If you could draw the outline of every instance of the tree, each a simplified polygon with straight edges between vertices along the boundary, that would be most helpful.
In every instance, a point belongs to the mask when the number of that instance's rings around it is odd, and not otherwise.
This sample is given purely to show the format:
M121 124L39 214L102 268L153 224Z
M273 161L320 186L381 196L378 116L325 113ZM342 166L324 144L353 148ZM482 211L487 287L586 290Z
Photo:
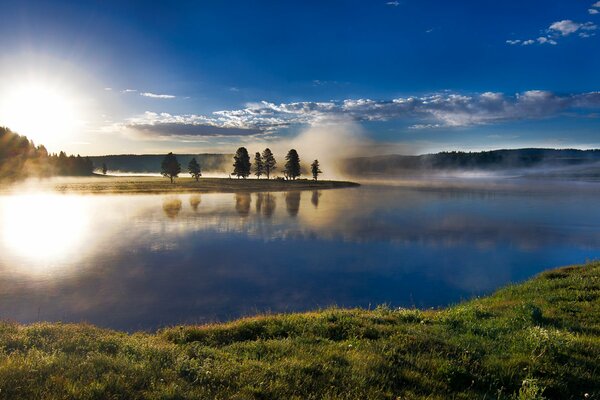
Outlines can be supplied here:
M270 177L271 172L275 170L276 168L276 161L273 155L273 154L269 148L266 148L263 152L262 156L264 171L267 177L268 180Z
M284 172L286 179L294 180L301 175L300 166L300 161L298 153L295 149L290 149L286 157L286 162Z
M316 181L318 179L318 175L322 173L322 172L319 167L319 161L315 159L311 165L311 170L313 178Z
M102 171L103 175L106 175L108 170L107 167L106 163L103 163L102 166Z
M264 164L260 152L256 152L255 154L254 165L254 174L258 177L256 178L260 179L260 176L264 174L265 172Z
M168 177L172 183L181 171L181 166L178 161L175 155L170 151L164 158L161 164L161 173L164 177Z
M234 159L234 165L233 163L234 169L233 174L237 176L238 178L243 177L245 180L250 174L251 167L250 158L247 149L244 147L240 147L236 152Z
M200 166L195 157L190 160L190 161L188 165L188 171L192 177L196 179L197 182L200 179L198 178L202 176Z

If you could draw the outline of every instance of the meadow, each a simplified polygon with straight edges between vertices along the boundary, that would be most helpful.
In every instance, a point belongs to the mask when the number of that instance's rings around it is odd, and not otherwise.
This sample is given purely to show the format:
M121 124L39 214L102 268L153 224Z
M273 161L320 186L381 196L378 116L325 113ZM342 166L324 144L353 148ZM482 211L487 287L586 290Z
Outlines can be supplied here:
M0 398L73 399L472 399L594 399L600 397L600 262L548 271L524 283L508 286L487 297L475 299L443 309L394 309L383 305L372 310L331 308L307 313L256 316L220 324L169 327L155 332L124 333L83 324L39 323L27 325L9 322L0 322Z

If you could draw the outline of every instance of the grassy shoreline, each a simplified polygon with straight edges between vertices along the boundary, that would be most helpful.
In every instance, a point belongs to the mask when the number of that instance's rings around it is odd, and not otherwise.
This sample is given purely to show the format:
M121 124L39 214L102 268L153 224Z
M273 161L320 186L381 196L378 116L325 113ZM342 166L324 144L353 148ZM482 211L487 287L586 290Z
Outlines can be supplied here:
M122 194L203 193L261 192L289 191L308 190L319 190L354 187L359 186L357 182L322 180L317 181L309 180L281 181L283 180L219 178L201 178L197 183L194 179L186 177L178 178L172 184L167 178L138 176L126 177L106 176L94 176L92 177L55 178L48 179L32 180L23 183L5 187L5 190L17 192L27 190L54 191L64 193L93 194Z
M568 267L546 272L524 283L503 288L492 295L439 310L393 309L382 307L375 310L331 309L308 313L259 316L222 324L171 327L152 333L127 334L83 324L40 323L28 325L0 322L0 398L79 399L332 399L515 399L598 399L600 394L600 263L596 262L584 266Z

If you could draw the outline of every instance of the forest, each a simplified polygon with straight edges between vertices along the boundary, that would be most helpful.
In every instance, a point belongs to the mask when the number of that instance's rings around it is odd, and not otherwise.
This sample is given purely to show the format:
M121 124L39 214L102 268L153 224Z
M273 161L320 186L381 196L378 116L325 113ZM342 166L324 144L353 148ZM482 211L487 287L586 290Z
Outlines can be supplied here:
M67 156L65 152L56 153L50 154L43 145L36 145L25 136L20 135L5 127L0 127L0 180L17 180L32 177L69 176L81 176L92 175L94 167L91 158L71 155Z

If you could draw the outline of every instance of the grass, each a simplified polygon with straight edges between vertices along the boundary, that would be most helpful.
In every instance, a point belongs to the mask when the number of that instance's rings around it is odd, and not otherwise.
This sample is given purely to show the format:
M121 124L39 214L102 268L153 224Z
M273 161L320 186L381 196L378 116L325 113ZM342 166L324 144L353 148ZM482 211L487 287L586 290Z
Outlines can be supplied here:
M527 282L507 287L490 296L440 310L394 309L382 306L374 310L350 309L329 309L308 313L260 316L215 325L170 327L154 333L122 333L83 324L40 323L29 325L0 322L0 399L458 399L600 399L600 262L583 266L562 268L544 273Z
M321 180L315 181L306 179L291 181L269 179L201 178L198 182L188 177L177 178L174 183L170 183L169 179L158 177L145 177L141 176L127 177L94 176L88 177L54 178L43 180L30 181L14 187L6 187L7 190L17 190L22 191L28 188L39 190L55 191L68 193L95 194L105 193L110 194L161 193L198 193L221 192L257 192L307 190L318 190L358 186L357 183L342 181Z

